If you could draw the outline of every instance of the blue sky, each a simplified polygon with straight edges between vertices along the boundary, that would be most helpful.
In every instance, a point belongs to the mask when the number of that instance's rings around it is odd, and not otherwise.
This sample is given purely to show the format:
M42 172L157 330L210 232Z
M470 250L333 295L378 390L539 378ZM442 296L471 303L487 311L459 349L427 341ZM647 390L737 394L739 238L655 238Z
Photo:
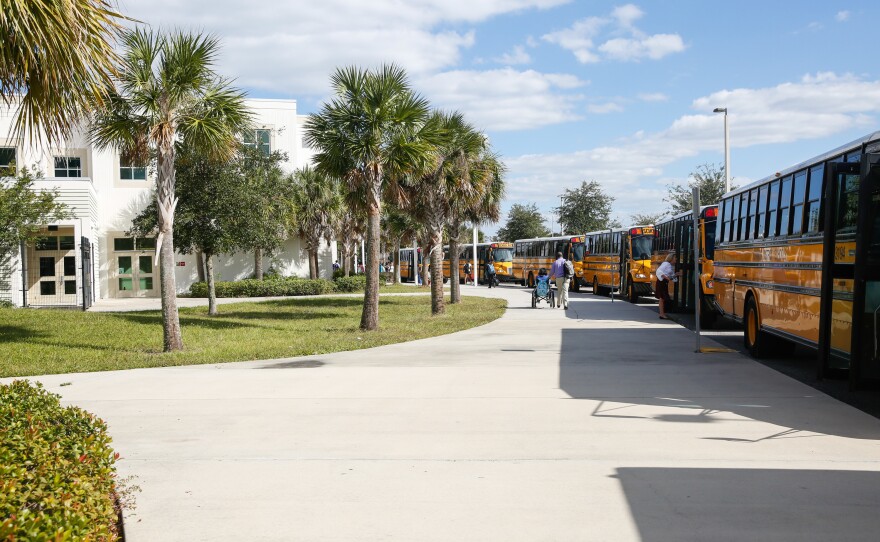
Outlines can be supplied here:
M329 93L328 78L337 66L355 64L367 67L394 61L407 69L415 87L437 107L461 110L475 125L485 130L508 166L506 210L513 203L536 202L552 222L550 211L562 190L596 179L615 198L614 213L625 225L634 212L664 212L666 184L683 183L700 163L723 163L723 119L712 108L729 107L733 183L743 185L880 128L880 64L871 45L880 4L860 1L661 1L625 2L541 0L300 1L258 5L222 0L123 0L120 9L154 26L198 29L216 33L225 45L219 68L256 97L296 98L301 113L313 112Z

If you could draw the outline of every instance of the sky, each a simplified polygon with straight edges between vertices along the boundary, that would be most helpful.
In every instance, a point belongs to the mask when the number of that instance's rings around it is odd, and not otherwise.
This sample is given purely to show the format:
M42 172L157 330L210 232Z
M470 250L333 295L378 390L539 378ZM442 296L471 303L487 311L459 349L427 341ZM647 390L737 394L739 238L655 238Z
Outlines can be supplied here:
M284 0L267 4L213 0L119 0L122 12L156 28L207 31L222 39L218 69L255 98L295 98L300 113L316 112L330 95L329 77L338 66L374 67L393 62L405 68L415 89L439 109L461 111L472 124L486 133L507 167L504 212L514 203L535 203L544 212L548 227L555 227L554 208L562 191L596 180L614 199L613 216L628 226L634 213L663 213L670 207L664 200L669 184L684 184L700 164L724 165L723 116L712 111L725 106L729 112L731 184L742 186L880 129L880 63L872 41L880 3L863 1L803 0L694 0L621 2L562 0ZM485 229L491 234L500 224Z

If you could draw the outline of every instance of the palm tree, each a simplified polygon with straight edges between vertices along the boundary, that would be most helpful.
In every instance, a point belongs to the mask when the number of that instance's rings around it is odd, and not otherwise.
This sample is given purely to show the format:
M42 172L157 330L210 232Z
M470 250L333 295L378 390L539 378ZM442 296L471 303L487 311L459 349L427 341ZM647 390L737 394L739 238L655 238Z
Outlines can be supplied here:
M321 240L326 239L329 243L333 236L334 219L342 207L342 196L337 187L337 182L318 170L306 166L292 175L292 196L291 200L293 221L292 228L304 242L309 257L310 279L318 278L318 252Z
M477 202L481 192L480 178L472 174L471 163L488 148L487 138L465 121L463 115L457 112L453 113L434 112L428 122L435 125L439 134L435 150L435 160L430 170L425 173L414 187L412 196L414 213L423 220L428 231L431 263L432 315L444 314L442 254L443 233L450 220L454 205L460 202ZM454 254L450 269L451 283L458 287L457 243L450 242L450 255Z
M353 67L338 69L330 79L336 96L317 113L310 116L306 124L306 143L318 150L314 158L318 169L346 181L350 188L364 190L367 219L367 250L366 269L367 281L360 327L364 330L376 330L379 325L378 301L380 225L384 192L397 190L396 183L410 172L423 170L431 158L432 145L424 137L423 129L429 113L428 102L412 91L404 71L393 65L386 65L373 72Z
M488 146L474 157L468 157L465 168L458 170L470 177L477 188L476 193L460 192L454 194L450 205L449 222L451 232L450 239L450 260L451 276L450 283L451 303L459 303L462 298L457 277L459 265L458 233L466 221L476 225L488 222L498 222L501 212L501 203L506 188L503 178L505 167ZM479 269L474 269L475 281L479 276Z
M114 10L116 4L107 0L70 0L62 2L43 0L28 1L5 1L0 4L0 82L0 95L7 106L20 100L13 127L16 136L23 138L27 134L32 143L41 140L43 133L50 144L58 143L70 134L112 83L111 78L118 58L114 51L115 40L126 18Z
M181 350L183 346L176 301L175 258L173 239L173 222L177 199L175 195L175 144L181 141L209 156L228 157L234 153L237 142L236 136L250 126L251 116L244 103L244 95L217 75L213 67L218 48L217 38L197 34L176 33L167 36L140 29L124 32L122 39L124 49L115 88L108 93L105 106L96 116L91 129L92 139L98 148L116 148L125 157L135 162L146 163L153 155L157 161L156 195L159 212L157 245L160 251L160 277L165 351Z

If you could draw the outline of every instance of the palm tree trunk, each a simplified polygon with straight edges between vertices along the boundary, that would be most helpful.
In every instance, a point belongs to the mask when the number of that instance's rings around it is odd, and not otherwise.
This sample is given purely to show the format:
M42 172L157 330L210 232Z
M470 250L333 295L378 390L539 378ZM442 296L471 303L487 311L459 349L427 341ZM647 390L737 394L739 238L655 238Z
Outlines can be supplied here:
M455 220L450 227L451 234L449 236L450 270L450 304L461 303L461 296L459 266L460 259L459 254L460 252L458 238L458 233L460 230L460 223Z
M317 249L310 246L308 250L309 267L310 275L311 279L318 279L317 256Z
M371 187L368 204L368 212L365 267L366 277L366 284L362 316L360 328L364 330L377 330L379 326L379 280L378 257L381 221L381 213L380 186L375 182L376 186Z
M160 285L162 305L163 329L163 345L166 352L182 350L183 344L179 317L176 300L176 282L175 273L176 265L173 241L173 222L175 207L175 186L174 153L173 144L169 143L160 149L158 160L157 191L157 202L159 209L158 225L162 240L160 251Z
M432 247L430 255L431 265L431 280L432 316L441 315L445 313L445 305L443 287L442 240L443 231L441 226L433 225L431 233Z
M254 264L255 268L254 275L257 280L263 280L264 273L263 272L263 253L262 249L258 247L254 251Z
M393 284L398 284L401 282L400 267L400 251L401 245L399 237L396 243L396 250L393 257L394 272L393 275Z
M211 253L205 253L206 272L208 287L208 296L209 306L208 314L212 316L218 315L215 284L214 272L213 257Z
M429 280L429 262L430 264L429 256L432 243L430 236L425 239L425 243L421 250L422 258L422 266L420 270L421 280L422 284L421 287L427 287Z

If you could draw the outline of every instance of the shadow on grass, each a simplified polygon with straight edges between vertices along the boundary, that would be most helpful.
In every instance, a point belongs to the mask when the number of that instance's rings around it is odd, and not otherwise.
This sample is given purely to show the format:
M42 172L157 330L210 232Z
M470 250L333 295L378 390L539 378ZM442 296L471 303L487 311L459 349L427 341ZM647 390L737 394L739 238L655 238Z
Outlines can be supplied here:
M12 342L30 342L37 338L42 338L50 335L42 331L35 330L20 326L0 325L0 340Z

